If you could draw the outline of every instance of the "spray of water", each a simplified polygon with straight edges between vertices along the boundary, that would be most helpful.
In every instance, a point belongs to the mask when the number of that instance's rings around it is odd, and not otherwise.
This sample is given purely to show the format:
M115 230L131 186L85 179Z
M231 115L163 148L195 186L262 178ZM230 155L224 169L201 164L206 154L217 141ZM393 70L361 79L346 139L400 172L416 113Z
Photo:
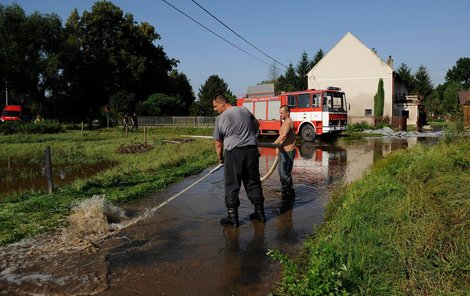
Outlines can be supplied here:
M128 219L123 210L110 202L102 195L96 195L91 198L78 203L73 207L72 212L68 219L70 226L62 231L62 241L67 244L71 244L75 246L80 245L86 245L90 244L95 245L107 237L115 230L121 227L117 225L124 224Z

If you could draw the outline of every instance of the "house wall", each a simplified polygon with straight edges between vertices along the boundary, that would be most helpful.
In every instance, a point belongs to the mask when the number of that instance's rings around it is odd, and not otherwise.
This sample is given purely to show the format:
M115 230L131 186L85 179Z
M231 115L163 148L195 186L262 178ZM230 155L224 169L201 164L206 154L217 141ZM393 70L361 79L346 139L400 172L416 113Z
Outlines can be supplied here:
M356 118L365 117L365 109L371 109L371 117L374 113L374 97L377 92L379 78L383 78L385 95L384 104L384 116L392 117L393 111L393 69L386 63L375 53L350 33L347 33L325 56L308 74L308 88L324 89L330 86L334 86L341 87L346 94L349 106L349 115L353 124Z

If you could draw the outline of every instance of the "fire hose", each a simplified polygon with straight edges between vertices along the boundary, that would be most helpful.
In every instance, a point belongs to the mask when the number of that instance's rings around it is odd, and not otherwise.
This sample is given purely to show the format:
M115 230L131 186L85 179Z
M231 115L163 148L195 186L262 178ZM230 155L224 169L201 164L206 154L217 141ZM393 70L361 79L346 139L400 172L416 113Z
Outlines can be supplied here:
M260 142L262 143L258 143L258 147L265 147L272 148L276 148L276 157L273 164L269 170L264 176L260 178L261 182L262 182L268 179L272 174L275 170L279 162L279 149L280 145L279 144L269 143L264 143Z
M258 147L276 148L276 157L273 164L266 174L262 177L260 178L261 182L262 182L268 179L272 174L275 170L279 162L279 148L282 146L279 144L270 143L258 142ZM185 135L181 135L184 137L194 137L199 138L214 139L210 136L203 136ZM210 171L208 175L209 175L221 168L224 164L219 164L217 167Z

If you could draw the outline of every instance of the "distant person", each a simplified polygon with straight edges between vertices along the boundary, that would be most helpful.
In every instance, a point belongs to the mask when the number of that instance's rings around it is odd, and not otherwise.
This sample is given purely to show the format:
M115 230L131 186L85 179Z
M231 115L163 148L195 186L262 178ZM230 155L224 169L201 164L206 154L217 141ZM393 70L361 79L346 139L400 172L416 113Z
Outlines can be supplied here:
M129 123L129 119L128 114L125 114L123 119L124 129L124 130L128 130Z
M250 219L254 219L262 222L266 222L264 210L264 200L260 178L259 167L259 153L257 145L257 133L259 126L259 122L246 107L236 107L229 104L227 98L222 95L216 95L213 100L213 104L214 110L220 114L216 119L213 135L215 142L215 148L219 162L224 164L225 204L227 208L227 217L220 220L220 223L225 226L235 227L239 227L238 207L240 206L239 193L242 180L248 198L254 206L254 213L250 214Z
M293 187L293 182L291 172L292 172L295 154L295 145L296 141L295 137L294 124L290 116L290 108L286 105L280 106L280 117L282 122L278 138L274 142L274 144L281 144L281 147L279 149L279 159L278 170L282 187L280 192L278 192L282 194L282 199L291 199L295 198L295 193Z
M132 118L133 125L132 130L137 130L138 128L138 118L136 114L137 113L133 113Z

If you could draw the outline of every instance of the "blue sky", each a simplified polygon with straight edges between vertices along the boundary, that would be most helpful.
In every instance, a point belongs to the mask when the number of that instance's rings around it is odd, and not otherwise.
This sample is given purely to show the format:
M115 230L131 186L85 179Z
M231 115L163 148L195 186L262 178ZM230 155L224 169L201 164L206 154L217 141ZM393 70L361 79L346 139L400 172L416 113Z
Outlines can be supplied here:
M296 65L304 50L311 59L320 48L327 53L347 32L351 32L368 47L377 49L379 56L385 61L391 54L396 69L403 62L415 72L421 64L426 67L435 86L444 82L445 73L462 57L470 57L470 0L438 1L432 0L358 1L258 0L194 0L243 37L267 54L287 66L291 62ZM234 95L241 95L246 91L246 87L268 79L271 60L246 43L215 20L190 0L166 0L181 10L220 35L258 58L254 58L227 43L198 25L161 0L113 0L125 13L131 13L137 22L146 21L153 25L162 38L155 43L163 47L168 56L179 60L178 70L187 74L196 96L200 86L214 73L226 81ZM77 1L51 0L1 0L2 5L17 3L29 14L37 11L42 14L57 13L64 23L75 7L81 15L84 10L90 11L94 1L84 0Z

